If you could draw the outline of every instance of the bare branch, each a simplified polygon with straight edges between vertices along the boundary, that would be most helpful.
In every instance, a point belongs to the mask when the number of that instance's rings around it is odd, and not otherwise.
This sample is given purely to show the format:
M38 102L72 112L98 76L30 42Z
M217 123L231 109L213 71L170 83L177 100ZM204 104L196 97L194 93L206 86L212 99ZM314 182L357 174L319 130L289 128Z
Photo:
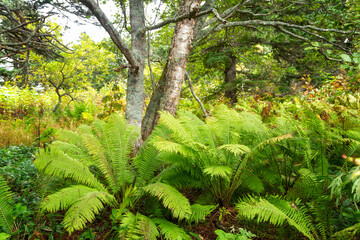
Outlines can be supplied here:
M226 24L220 26L219 25L217 30L224 28L230 27L245 26L243 27L257 25L266 26L270 26L275 27L280 26L282 27L293 28L301 30L313 30L321 32L332 32L342 34L351 34L360 35L360 32L347 31L335 29L321 28L310 25L300 25L279 21L274 21L254 20L250 20L246 21L243 21L229 22Z
M188 72L185 72L185 76L188 82L190 90L192 94L195 99L199 104L201 108L205 118L209 117L208 116L207 112L204 106L199 98L196 94L192 85L192 83L189 75Z
M215 16L221 23L225 24L228 22L220 16L216 9L212 9L212 11Z
M124 55L127 60L132 67L137 68L138 68L137 63L130 49L127 44L124 43L118 31L117 31L101 9L96 3L94 0L78 0L88 8L95 16L104 28L109 34L114 43L120 50Z
M197 12L196 10L193 11L182 15L177 17L167 19L162 22L159 23L152 26L148 26L142 31L153 30L154 30L162 27L171 23L174 23L179 22L187 18L191 18L192 17L197 18L199 17L210 13L213 12L213 9L209 9L198 13Z

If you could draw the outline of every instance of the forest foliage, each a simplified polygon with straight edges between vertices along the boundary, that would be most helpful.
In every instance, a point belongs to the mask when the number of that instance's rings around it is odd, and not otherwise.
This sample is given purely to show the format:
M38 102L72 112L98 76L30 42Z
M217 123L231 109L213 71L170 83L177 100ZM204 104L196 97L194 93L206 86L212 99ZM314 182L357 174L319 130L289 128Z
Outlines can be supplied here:
M20 0L0 2L0 239L304 239L360 239L360 163L360 72L359 29L360 5L355 1L190 1L114 1L119 12L110 21L100 9L109 1L98 3L92 0L68 1L46 0ZM88 21L98 20L111 37L96 43L83 32L78 42L66 45L62 38L63 28L50 19L49 5L58 10L83 16ZM142 15L143 6L154 9L153 15ZM183 49L178 43L187 44Z

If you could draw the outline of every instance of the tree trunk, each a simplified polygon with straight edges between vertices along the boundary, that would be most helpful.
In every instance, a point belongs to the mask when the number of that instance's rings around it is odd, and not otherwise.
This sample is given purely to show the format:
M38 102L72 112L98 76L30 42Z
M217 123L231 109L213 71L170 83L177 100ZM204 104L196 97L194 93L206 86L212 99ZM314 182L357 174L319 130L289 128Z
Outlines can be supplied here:
M128 76L127 89L126 118L129 123L141 127L142 114L143 110L143 100L144 96L143 83L144 60L146 57L146 41L145 32L141 32L145 27L144 5L143 0L133 0L129 1L130 5L131 37L131 51L127 44L122 39L120 34L112 24L98 5L96 0L78 0L90 10L109 34L113 42L124 55L130 66Z
M146 55L146 37L145 32L140 30L145 29L145 24L144 5L143 0L130 0L130 13L131 35L131 50L137 64L138 68L129 68L128 75L127 89L126 102L127 103L125 116L129 123L141 127L142 120L143 114L144 90L143 82L144 78L144 70Z
M194 30L196 22L194 18L189 18L177 23L172 40L172 45L166 66L159 82L158 86L151 99L142 124L142 138L145 140L150 134L157 123L159 116L159 111L167 111L174 115L180 99L181 90L181 86L184 80L188 58L193 38ZM184 0L179 12L179 15L185 14L199 8L200 0Z
M224 72L225 76L225 92L224 96L229 99L230 99L232 105L233 104L237 103L237 90L235 84L236 86L236 65L237 59L235 55L233 54L231 54L230 59L230 61L226 64Z
M62 95L60 93L60 89L55 89L55 91L58 97L58 102L53 109L52 111L56 116L58 113L61 105L62 99Z

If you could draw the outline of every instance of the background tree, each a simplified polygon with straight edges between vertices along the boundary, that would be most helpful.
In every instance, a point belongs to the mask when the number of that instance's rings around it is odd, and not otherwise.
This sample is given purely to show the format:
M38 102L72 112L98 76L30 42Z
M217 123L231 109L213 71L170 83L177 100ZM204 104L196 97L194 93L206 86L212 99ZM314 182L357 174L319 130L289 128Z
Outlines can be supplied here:
M23 74L23 80L22 85L27 85L28 81L28 63L31 51L44 56L49 59L61 58L60 52L66 50L66 47L60 43L54 33L56 27L47 25L45 21L52 13L39 14L34 2L22 0L12 1L5 0L0 3L0 18L1 22L0 29L0 64L10 63L17 72ZM0 72L3 77L7 78L11 77L11 71L8 71L8 68L1 67Z
M35 55L31 57L31 82L34 84L39 83L46 88L54 89L58 97L58 101L53 110L53 112L57 112L61 105L63 97L67 96L74 100L74 91L82 88L91 87L99 87L104 86L107 82L114 81L117 79L113 70L115 66L115 55L101 46L101 44L95 44L87 35L83 34L79 45L72 46L74 53L61 53L62 59L60 60L52 60L50 61L39 55Z

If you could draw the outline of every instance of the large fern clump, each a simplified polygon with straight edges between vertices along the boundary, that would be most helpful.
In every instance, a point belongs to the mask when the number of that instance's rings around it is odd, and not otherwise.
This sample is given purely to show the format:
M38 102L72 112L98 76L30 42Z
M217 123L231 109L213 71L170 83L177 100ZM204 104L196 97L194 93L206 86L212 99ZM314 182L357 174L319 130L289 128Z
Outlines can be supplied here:
M161 113L160 123L156 129L150 141L160 152L159 158L173 166L166 173L163 178L167 183L180 187L189 187L205 189L204 194L201 198L206 198L205 194L210 194L206 199L212 199L212 203L227 206L230 204L234 193L243 182L246 187L260 193L263 189L262 183L258 177L251 172L251 167L256 161L254 158L255 153L260 151L269 145L275 144L284 139L291 138L291 134L278 135L274 137L262 123L260 117L254 114L246 112L237 112L222 105L217 107L213 117L209 118L204 122L189 112L179 112L177 119L166 112Z
M88 223L94 221L96 215L108 205L116 211L115 217L120 223L120 235L125 238L132 239L143 237L147 239L154 239L161 234L167 239L174 239L175 235L182 236L182 239L189 239L183 230L176 225L162 218L160 213L142 211L137 213L140 206L144 203L145 195L148 200L155 199L166 209L170 210L174 218L180 219L191 219L195 217L196 222L206 217L194 215L189 201L175 188L161 181L162 172L167 170L161 167L161 163L157 157L158 151L151 146L145 144L135 159L130 157L133 145L138 138L138 129L134 126L126 124L125 120L118 115L112 115L107 122L96 120L91 126L80 126L76 132L65 130L60 131L57 138L47 149L40 150L34 163L42 173L59 179L63 179L65 183L60 189L46 196L41 205L43 210L52 212L65 211L63 223L69 233L83 228ZM147 214L152 214L155 218L146 217Z

